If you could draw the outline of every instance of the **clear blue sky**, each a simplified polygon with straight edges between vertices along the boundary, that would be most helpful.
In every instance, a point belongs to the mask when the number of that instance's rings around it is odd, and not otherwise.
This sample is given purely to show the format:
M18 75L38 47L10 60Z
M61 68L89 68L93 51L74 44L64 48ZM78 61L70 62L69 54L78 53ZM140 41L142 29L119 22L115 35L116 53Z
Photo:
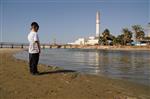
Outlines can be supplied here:
M30 31L30 25L32 21L36 21L40 24L39 36L42 43L53 43L53 42L55 38L57 42L62 43L72 42L73 41L80 37L87 37L93 35L95 35L95 19L96 11L100 11L100 19L101 23L100 26L100 30L102 33L105 28L108 28L113 35L116 35L121 34L121 29L125 27L130 27L135 24L140 24L138 25L146 26L150 20L150 0L0 0L0 11L1 37L1 41L8 42L28 42L27 40L27 36Z

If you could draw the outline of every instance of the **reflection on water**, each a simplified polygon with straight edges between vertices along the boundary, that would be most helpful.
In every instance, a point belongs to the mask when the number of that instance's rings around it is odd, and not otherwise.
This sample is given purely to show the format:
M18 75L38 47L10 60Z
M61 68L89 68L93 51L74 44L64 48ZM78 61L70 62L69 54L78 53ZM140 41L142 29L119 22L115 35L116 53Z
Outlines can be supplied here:
M40 57L40 63L46 64L49 65L59 66L64 68L67 69L71 69L76 70L83 73L96 74L106 75L112 77L127 79L133 81L140 83L142 83L146 85L150 85L150 51L112 51L100 50L96 50L68 49L46 49L42 51L42 53ZM17 54L16 53L16 57L23 59L28 59L28 53L26 52L22 52Z

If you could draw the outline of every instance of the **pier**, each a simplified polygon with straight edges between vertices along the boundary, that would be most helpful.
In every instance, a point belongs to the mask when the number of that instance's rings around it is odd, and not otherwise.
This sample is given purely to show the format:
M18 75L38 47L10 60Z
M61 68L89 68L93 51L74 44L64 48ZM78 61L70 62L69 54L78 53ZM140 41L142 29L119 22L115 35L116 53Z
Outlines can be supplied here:
M8 42L0 42L0 48L23 48L21 49L26 48L28 48L29 44L27 43L22 43ZM74 45L64 44L39 44L42 46L40 47L44 49L45 48L79 48L82 46L78 45Z
M48 48L51 49L57 49L61 48L66 49L72 49L76 48L85 49L96 49L111 50L150 50L150 45L144 46L140 45L142 46L138 45L140 46L120 46L122 45L116 46L109 46L95 45L77 45L63 44L44 44L42 43L40 44L42 49ZM6 42L0 42L0 48L16 48L27 49L29 45L28 43L20 43Z

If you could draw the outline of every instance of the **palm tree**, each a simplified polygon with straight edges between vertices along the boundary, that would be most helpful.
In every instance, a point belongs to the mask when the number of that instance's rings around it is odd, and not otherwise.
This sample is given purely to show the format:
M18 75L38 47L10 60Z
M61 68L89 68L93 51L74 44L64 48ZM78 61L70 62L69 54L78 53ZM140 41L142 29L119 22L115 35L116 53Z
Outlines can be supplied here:
M124 28L122 29L123 35L123 41L126 46L127 43L131 43L132 42L131 37L132 39L132 33L128 28Z
M110 31L107 29L106 28L102 34L105 39L107 39L110 35Z
M137 34L137 38L140 42L141 39L142 41L145 35L144 31L139 31Z
M113 42L114 42L116 46L116 44L123 45L124 45L124 41L123 38L124 40L124 35L122 34L120 35L119 35L115 38Z
M134 36L136 41L139 41L143 39L145 35L144 30L143 32L144 29L140 26L142 25L133 25L132 28L134 30L135 36Z
M103 38L104 43L103 41L104 46L105 45L108 45L108 40L110 36L110 32L109 29L105 29L103 33L102 32Z
M105 40L101 35L99 38L99 43L100 45L104 45L105 41Z

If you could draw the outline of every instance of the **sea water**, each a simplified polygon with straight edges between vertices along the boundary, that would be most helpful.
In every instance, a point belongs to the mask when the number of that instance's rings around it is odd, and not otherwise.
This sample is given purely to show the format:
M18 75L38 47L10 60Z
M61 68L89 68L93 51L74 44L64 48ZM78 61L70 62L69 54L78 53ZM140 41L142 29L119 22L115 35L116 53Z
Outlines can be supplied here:
M82 73L92 74L108 76L113 78L117 78L126 79L134 82L139 83L150 86L150 51L123 51L105 50L85 49L43 49L40 56L40 63L53 66L57 66L66 69L71 70L75 70ZM15 57L20 59L27 60L28 60L28 53L27 51L23 51L16 54Z

